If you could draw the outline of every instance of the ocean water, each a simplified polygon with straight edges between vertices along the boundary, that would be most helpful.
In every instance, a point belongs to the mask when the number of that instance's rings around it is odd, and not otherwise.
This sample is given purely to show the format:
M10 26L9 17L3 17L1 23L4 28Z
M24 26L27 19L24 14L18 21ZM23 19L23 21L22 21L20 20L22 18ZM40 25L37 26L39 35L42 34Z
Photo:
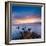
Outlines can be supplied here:
M14 38L17 39L18 37L18 40L21 36L21 33L19 32L24 32L24 30L21 29L26 26L25 31L29 31L28 30L28 28L31 28L30 32L34 32L38 34L39 35L41 35L41 24L39 23L36 24L28 24L16 25L12 25L11 28L11 38L14 39ZM17 28L19 25L19 29Z

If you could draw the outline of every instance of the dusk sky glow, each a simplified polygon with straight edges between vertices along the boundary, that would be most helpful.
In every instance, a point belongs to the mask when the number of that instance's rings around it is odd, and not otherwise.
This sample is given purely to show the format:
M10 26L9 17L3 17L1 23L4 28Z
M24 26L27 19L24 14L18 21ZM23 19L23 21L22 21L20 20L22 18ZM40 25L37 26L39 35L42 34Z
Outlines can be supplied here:
M40 17L41 19L41 7L39 6L20 6L12 5L12 23L15 24L19 24L28 23L32 23L41 22Z

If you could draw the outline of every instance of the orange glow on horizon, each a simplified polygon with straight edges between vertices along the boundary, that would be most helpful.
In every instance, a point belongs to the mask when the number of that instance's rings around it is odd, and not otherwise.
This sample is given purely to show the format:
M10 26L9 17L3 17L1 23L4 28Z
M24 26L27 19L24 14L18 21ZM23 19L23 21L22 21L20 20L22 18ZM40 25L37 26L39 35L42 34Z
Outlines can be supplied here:
M24 18L22 19L15 19L12 21L14 25L15 24L19 24L30 23L41 22L40 18Z

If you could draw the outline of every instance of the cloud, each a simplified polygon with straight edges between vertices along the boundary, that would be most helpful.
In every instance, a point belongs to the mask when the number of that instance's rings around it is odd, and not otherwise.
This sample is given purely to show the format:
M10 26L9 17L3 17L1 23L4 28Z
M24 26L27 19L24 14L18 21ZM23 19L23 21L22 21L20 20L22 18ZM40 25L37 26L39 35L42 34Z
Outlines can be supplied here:
M16 18L12 20L12 24L21 24L32 23L37 23L41 22L41 21L40 17L35 16L29 17L31 16L26 16L25 18L21 18L17 19Z

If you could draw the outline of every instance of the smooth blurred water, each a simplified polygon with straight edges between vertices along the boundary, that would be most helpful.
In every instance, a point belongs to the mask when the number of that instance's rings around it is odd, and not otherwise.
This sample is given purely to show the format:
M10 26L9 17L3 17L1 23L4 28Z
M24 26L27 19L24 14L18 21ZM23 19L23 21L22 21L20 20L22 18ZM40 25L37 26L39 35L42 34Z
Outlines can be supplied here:
M19 25L19 29L17 29L18 25L17 25L12 26L11 30L12 29L11 33L11 37L14 38L20 38L21 37L21 33L19 33L25 31L23 30L21 29L26 26L25 32L26 31L29 31L26 29L31 28L31 31L29 32L34 32L40 35L41 35L41 24L37 23L39 24L24 24L26 25L22 24L24 25Z

